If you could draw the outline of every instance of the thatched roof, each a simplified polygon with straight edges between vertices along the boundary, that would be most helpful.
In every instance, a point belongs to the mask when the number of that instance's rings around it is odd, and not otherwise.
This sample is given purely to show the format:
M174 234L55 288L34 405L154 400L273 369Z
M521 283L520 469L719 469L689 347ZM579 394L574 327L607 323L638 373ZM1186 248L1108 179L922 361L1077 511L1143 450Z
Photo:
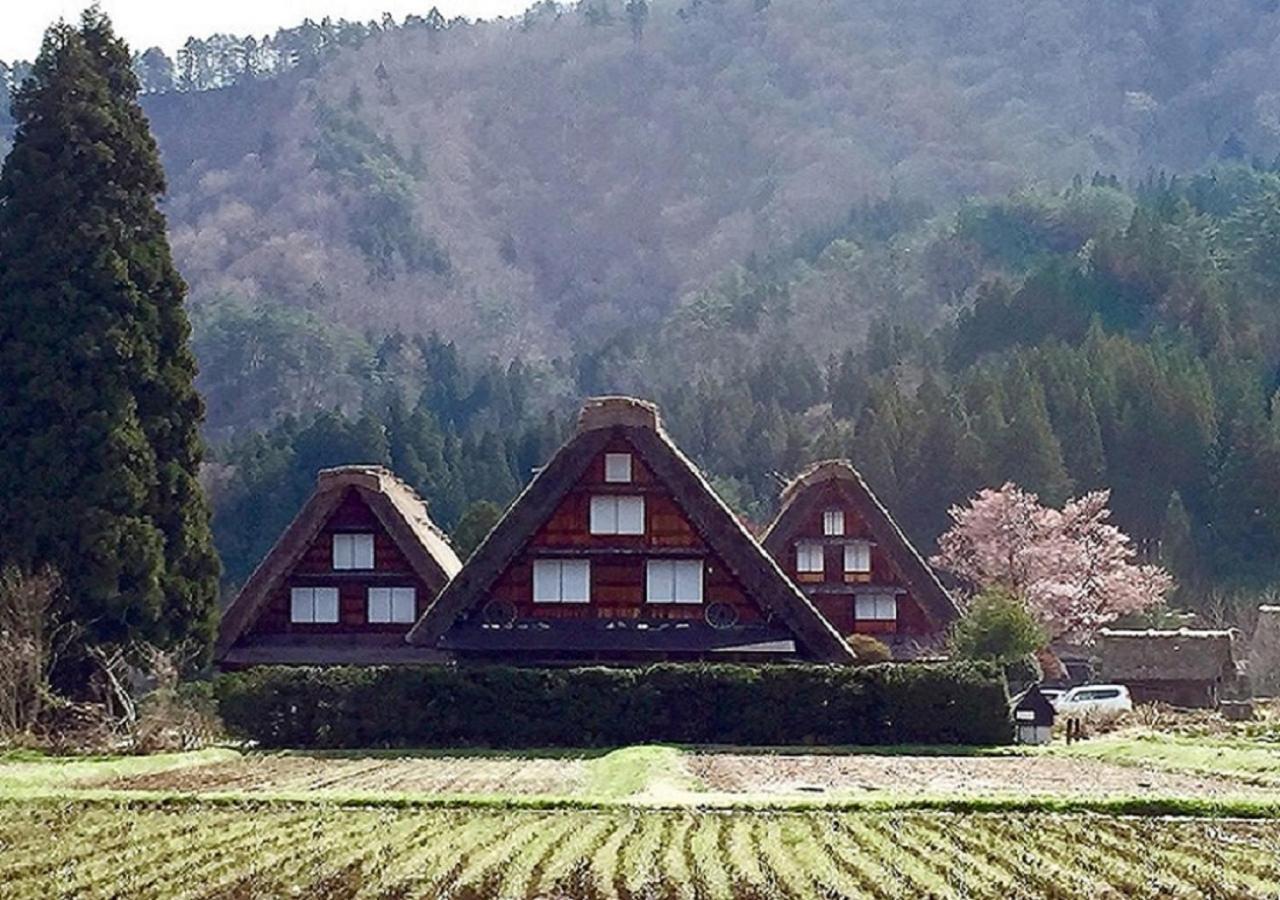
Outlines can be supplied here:
M255 620L262 606L314 541L349 490L354 490L368 506L405 556L416 574L432 591L437 591L461 569L461 562L444 534L430 519L425 502L406 484L387 469L379 466L346 466L319 471L315 490L222 615L215 655L220 660Z
M434 646L466 611L484 602L493 584L514 560L568 492L579 482L588 466L615 436L626 440L658 480L667 486L695 529L722 560L750 596L780 618L812 658L835 662L851 662L855 658L847 644L788 578L711 487L693 463L676 447L662 426L655 405L626 396L588 399L580 415L577 430L519 495L460 572L430 606L409 634L409 641Z
M1104 629L1099 633L1096 650L1100 663L1100 677L1115 681L1204 681L1231 680L1236 674L1232 631L1225 630L1118 630Z
M938 626L946 626L959 617L959 609L932 569L911 543L895 520L871 490L861 475L848 460L835 459L815 462L790 481L781 492L781 509L764 534L763 544L773 557L782 558L800 523L810 516L819 500L820 487L833 485L848 499L897 568L906 585L931 621Z

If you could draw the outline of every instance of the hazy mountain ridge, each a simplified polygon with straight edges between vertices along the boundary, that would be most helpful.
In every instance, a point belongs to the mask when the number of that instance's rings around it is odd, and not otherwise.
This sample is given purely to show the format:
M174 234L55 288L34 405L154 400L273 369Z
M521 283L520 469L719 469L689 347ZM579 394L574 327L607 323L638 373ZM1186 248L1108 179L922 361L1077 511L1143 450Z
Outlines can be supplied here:
M437 329L473 352L532 355L563 352L573 341L596 343L629 326L655 324L735 265L842 220L853 205L891 192L943 208L966 196L1000 194L1032 181L1056 186L1095 169L1133 178L1153 167L1188 169L1229 154L1273 157L1280 148L1280 81L1271 65L1280 25L1275 2L1014 4L1004 0L928 3L731 0L653 5L638 34L618 0L588 0L572 8L541 4L519 21L390 29L328 53L315 64L216 90L149 95L145 101L163 151L171 188L167 210L177 257L198 305L219 294L300 308L358 331ZM819 291L824 302L846 295L840 339L853 344L889 298L837 280ZM941 306L955 298L929 297L919 302Z

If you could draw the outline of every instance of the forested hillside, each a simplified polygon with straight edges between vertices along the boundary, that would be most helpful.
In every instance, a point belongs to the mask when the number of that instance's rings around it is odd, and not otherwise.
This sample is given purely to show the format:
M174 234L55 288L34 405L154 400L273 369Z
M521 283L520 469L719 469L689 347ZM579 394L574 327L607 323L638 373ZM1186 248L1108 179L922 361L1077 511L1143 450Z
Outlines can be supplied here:
M135 57L170 181L167 208L174 251L191 286L195 342L215 459L208 473L228 583L242 580L308 491L318 467L347 462L388 462L426 495L440 523L474 536L561 440L582 395L623 390L658 399L675 435L743 514L760 522L770 514L779 479L818 455L850 455L924 549L931 549L952 503L1011 478L1053 502L1094 487L1111 487L1117 522L1180 577L1178 602L1229 617L1280 578L1280 323L1275 300L1280 294L1280 82L1274 73L1280 6L1270 0L1106 3L908 2L586 0L571 7L542 3L516 22L314 23L258 43L228 35L189 43L175 62L153 52Z
M168 207L176 254L198 305L222 296L255 306L285 306L355 330L436 329L472 353L542 356L608 338L625 325L652 325L730 268L839 224L854 205L897 195L945 211L960 197L997 195L1033 183L1055 187L1098 170L1134 179L1152 168L1185 171L1222 158L1273 158L1280 147L1280 87L1273 64L1280 17L1273 0L1090 2L770 0L584 0L574 5L539 4L519 20L477 24L427 15L402 24L309 23L266 40L224 35L190 41L173 62L152 51L137 56L171 186ZM834 280L826 311L841 321L839 343L860 339L872 314L899 303L876 279ZM929 314L956 300L945 290L912 298Z

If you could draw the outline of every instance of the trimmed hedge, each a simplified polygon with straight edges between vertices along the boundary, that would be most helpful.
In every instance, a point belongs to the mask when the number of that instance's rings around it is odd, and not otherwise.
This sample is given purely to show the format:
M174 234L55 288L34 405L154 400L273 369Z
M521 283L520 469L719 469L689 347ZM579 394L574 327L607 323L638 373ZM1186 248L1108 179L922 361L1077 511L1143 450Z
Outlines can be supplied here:
M264 667L219 676L214 687L223 721L234 734L270 747L482 746L497 747L572 746L613 746L645 742L757 745L946 743L951 744L996 744L1010 742L1013 732L1004 677L997 667L980 662L843 667L810 665L745 666L714 664L664 664L641 668L383 667L294 668Z

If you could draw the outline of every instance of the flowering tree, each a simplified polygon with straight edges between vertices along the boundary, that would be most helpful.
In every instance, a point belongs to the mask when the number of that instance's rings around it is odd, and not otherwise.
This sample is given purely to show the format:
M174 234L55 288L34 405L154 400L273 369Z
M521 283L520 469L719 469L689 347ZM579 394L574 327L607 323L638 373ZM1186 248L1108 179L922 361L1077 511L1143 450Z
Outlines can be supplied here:
M1137 564L1129 536L1107 522L1109 491L1096 491L1067 502L1060 511L1040 504L1038 497L1008 482L998 490L984 489L964 507L954 507L949 511L954 524L939 540L940 551L932 563L956 575L976 591L996 585L1022 596L1053 638L1089 643L1100 627L1119 617L1158 605L1173 583L1168 573L1158 566Z

